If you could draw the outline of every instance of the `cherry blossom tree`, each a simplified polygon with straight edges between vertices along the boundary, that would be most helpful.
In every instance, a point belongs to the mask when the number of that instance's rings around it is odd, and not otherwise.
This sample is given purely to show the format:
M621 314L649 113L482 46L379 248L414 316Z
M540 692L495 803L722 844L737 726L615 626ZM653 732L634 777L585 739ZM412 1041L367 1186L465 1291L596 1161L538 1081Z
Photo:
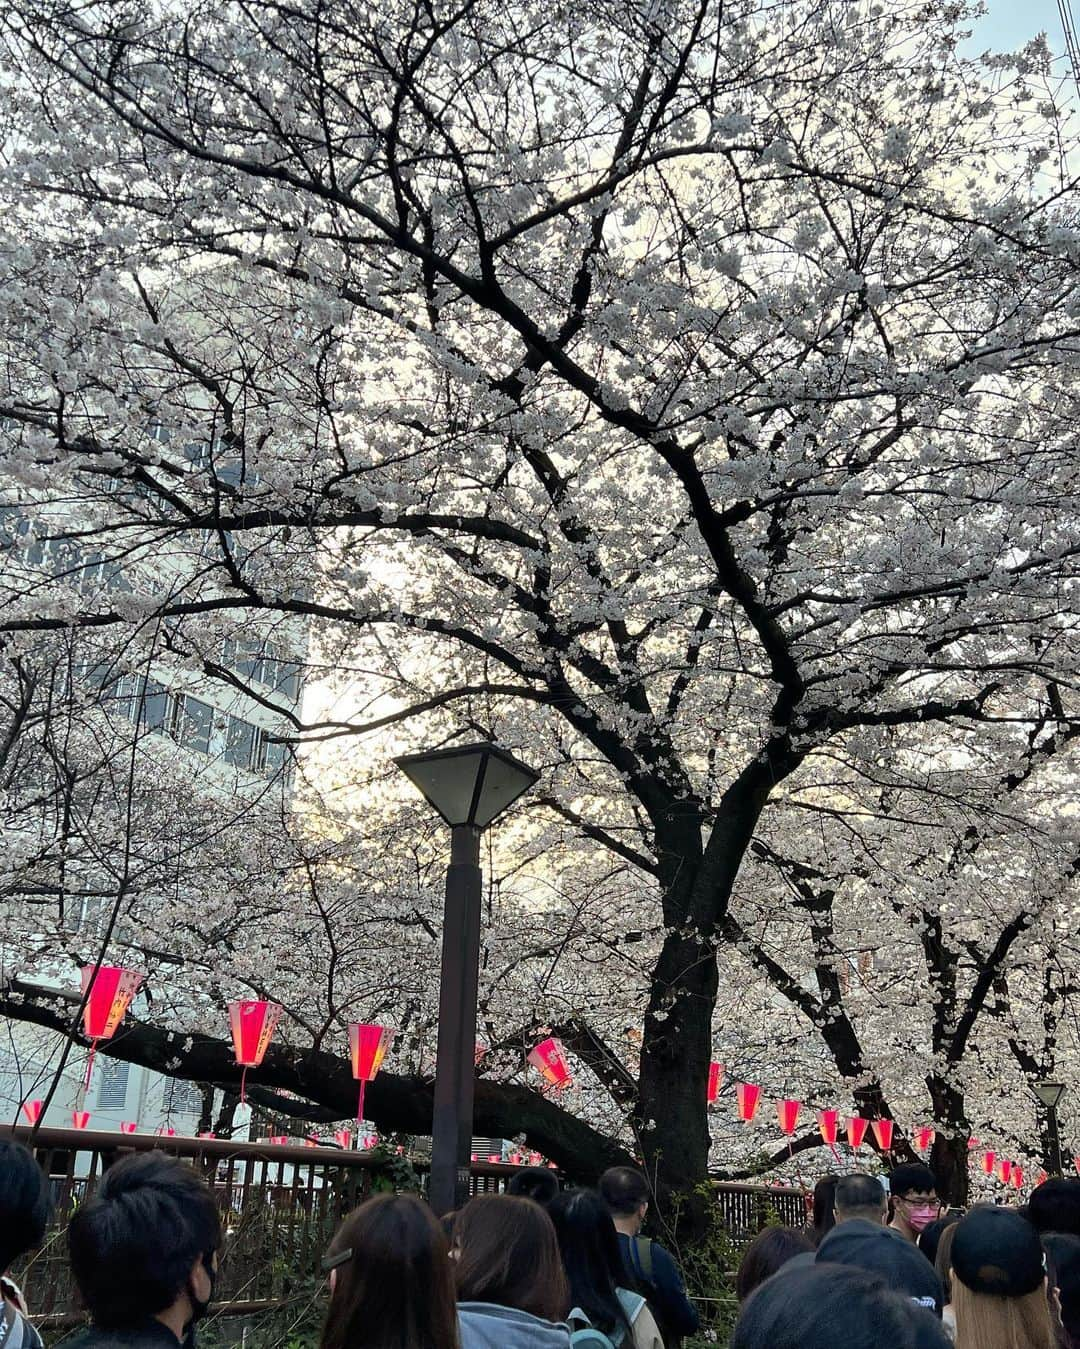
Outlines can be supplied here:
M589 915L567 934L597 965L563 965L529 1000L531 1028L564 996L617 1109L613 1134L638 1145L664 1191L691 1189L709 1168L705 1081L721 1014L739 999L718 978L747 959L867 1107L918 1089L918 1113L960 1130L975 1030L1006 983L1040 1004L1032 932L1051 949L1075 906L1075 827L1068 809L1076 712L1077 213L1068 134L1043 43L976 68L956 53L969 5L610 0L590 8L512 3L158 5L16 0L2 18L7 47L1 466L9 497L42 539L101 554L128 578L124 595L6 572L0 628L17 654L50 633L165 630L179 661L227 679L218 651L229 625L276 618L307 623L328 684L356 694L291 727L292 739L352 753L378 731L406 746L466 732L494 735L544 769L542 789L519 813L521 845ZM918 1053L901 1068L879 1056L890 1040L842 1004L840 932L859 950L898 952L887 1013ZM632 1010L641 1023L639 1053L611 1038Z

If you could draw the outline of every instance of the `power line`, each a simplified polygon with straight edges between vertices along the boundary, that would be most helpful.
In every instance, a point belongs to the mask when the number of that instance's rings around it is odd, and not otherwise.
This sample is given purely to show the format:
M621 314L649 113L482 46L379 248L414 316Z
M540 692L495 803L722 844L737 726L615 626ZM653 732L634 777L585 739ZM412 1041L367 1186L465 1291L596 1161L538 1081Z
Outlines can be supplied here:
M1077 38L1076 29L1072 13L1071 0L1058 0L1058 6L1064 33L1066 49L1072 70L1074 81L1080 91L1080 43Z

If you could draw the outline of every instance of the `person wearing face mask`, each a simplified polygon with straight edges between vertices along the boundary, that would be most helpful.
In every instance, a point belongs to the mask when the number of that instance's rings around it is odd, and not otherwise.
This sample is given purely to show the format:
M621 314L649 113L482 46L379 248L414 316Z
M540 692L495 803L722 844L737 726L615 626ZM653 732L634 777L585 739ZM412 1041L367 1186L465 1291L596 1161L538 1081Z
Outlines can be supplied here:
M157 1152L129 1156L109 1168L93 1196L76 1210L67 1229L72 1272L93 1324L64 1349L194 1349L194 1325L207 1313L213 1294L222 1234L217 1209L209 1188L187 1164Z
M893 1202L893 1211L889 1227L910 1242L916 1243L920 1233L939 1217L941 1206L938 1199L934 1173L923 1163L914 1162L900 1165L890 1173L889 1186Z

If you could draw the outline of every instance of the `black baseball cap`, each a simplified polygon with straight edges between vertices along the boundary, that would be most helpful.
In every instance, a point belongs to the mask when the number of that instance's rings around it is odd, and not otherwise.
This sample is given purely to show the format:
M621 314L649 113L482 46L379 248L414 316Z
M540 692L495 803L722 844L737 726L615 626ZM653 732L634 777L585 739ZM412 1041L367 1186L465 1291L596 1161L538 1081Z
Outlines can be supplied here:
M957 1224L951 1252L952 1270L966 1288L974 1292L1013 1298L1025 1296L1042 1286L1045 1275L1045 1260L1038 1232L1030 1222L1017 1213L998 1207L981 1207L973 1210Z
M912 1244L897 1237L883 1226L859 1219L850 1219L837 1224L825 1237L818 1248L816 1261L853 1266L878 1274L889 1287L941 1318L945 1294L940 1279L924 1255Z

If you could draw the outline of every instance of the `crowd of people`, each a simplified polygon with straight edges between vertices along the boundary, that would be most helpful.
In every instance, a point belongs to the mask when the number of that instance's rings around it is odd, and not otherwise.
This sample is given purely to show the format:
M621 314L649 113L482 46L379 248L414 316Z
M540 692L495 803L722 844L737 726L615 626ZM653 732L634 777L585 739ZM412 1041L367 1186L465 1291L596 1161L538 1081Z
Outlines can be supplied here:
M515 1175L509 1193L480 1195L441 1221L415 1196L386 1194L369 1198L343 1221L322 1262L331 1290L319 1349L675 1349L698 1330L698 1316L672 1254L641 1231L651 1198L646 1177L631 1167L606 1171L596 1188L561 1189L550 1171L527 1169ZM876 1176L858 1173L826 1178L816 1187L812 1220L806 1229L767 1226L744 1252L734 1283L740 1306L731 1349L949 1349L1080 1349L1080 1181L1053 1179L1038 1187L1023 1210L980 1204L965 1213L941 1210L934 1174L922 1163L896 1167L886 1188ZM223 1235L213 1194L191 1167L160 1152L131 1155L110 1167L93 1195L73 1212L67 1228L71 1268L90 1321L69 1349L194 1349L195 1328L212 1301ZM16 1142L0 1142L0 1270L41 1242L48 1218L48 1183L29 1150ZM3 1275L0 1349L43 1349L17 1285Z

